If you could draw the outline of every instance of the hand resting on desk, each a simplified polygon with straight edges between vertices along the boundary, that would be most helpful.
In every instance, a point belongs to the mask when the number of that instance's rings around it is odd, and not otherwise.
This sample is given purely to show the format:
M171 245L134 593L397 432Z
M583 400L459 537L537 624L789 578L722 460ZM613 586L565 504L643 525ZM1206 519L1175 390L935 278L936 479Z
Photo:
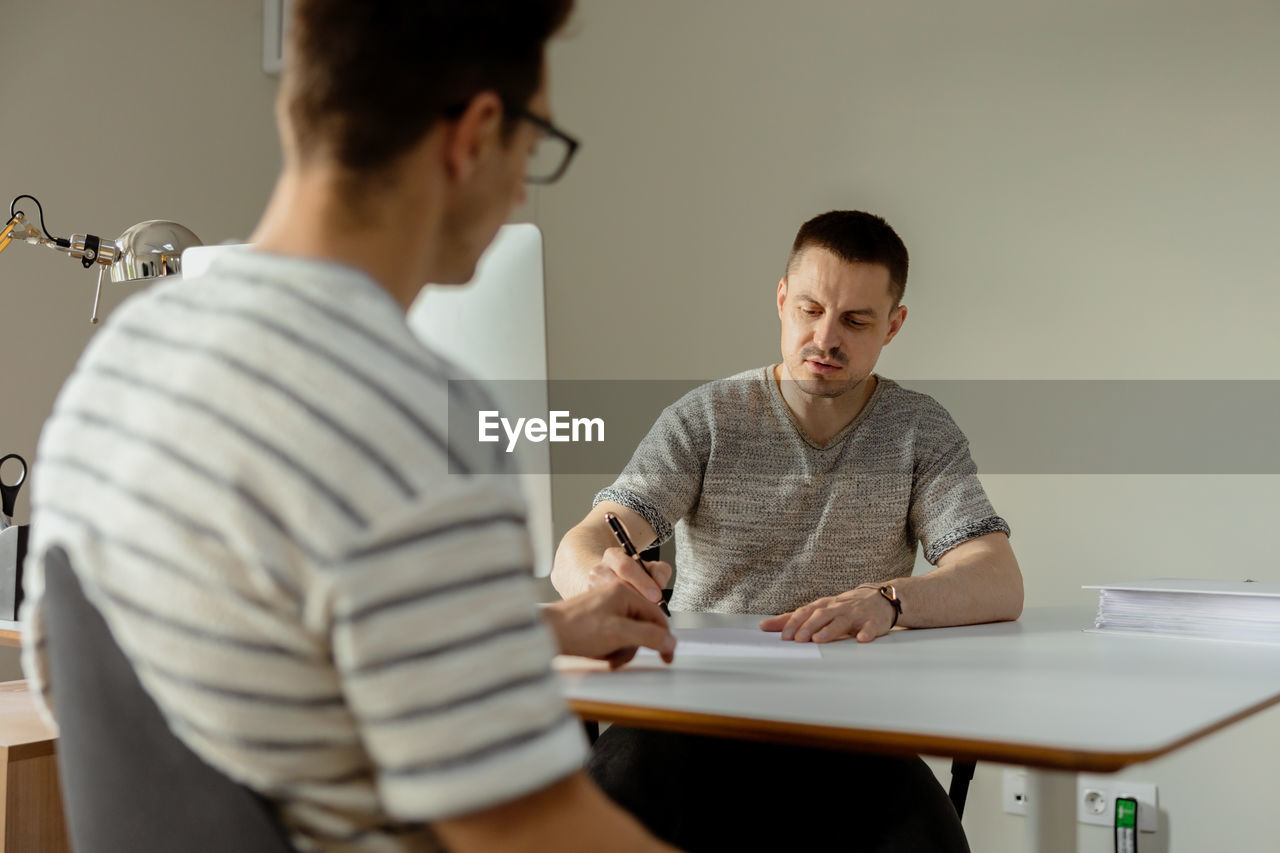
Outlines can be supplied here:
M854 637L860 642L869 642L889 632L894 622L894 608L876 589L858 588L832 596L822 598L791 611L761 620L761 630L772 632L781 631L783 640L824 643Z
M938 559L936 569L920 576L895 578L891 581L903 608L897 622L900 627L920 628L975 624L1018 619L1023 603L1022 575L1006 534L997 532L972 538L951 548ZM826 642L852 637L866 643L889 632L895 621L894 607L872 586L864 586L817 600L789 612L762 620L760 627L766 631L781 631L783 640Z
M658 606L642 597L636 590L615 578L608 583L594 585L587 591L573 598L546 606L542 612L554 631L561 653L605 660L615 669L631 661L640 646L655 649L668 664L673 660L676 641L670 630L667 619Z

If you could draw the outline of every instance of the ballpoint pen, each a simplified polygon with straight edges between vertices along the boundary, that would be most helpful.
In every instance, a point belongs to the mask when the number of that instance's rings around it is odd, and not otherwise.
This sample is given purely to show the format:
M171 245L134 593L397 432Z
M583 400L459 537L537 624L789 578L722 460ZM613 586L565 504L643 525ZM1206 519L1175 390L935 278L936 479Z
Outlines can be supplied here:
M626 554L637 562L650 578L657 582L647 565L640 556L621 521L612 513L605 513L604 517L618 543L624 550ZM663 613L669 616L670 612L665 600L660 600L659 605Z

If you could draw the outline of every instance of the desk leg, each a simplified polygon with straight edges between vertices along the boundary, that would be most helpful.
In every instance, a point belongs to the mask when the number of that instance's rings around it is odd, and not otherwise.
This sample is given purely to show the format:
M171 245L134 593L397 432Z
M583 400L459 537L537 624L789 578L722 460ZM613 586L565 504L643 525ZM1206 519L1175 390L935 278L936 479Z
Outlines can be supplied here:
M1076 853L1076 777L1074 773L1033 769L1029 768L1027 775L1027 842L1024 848L1035 853Z

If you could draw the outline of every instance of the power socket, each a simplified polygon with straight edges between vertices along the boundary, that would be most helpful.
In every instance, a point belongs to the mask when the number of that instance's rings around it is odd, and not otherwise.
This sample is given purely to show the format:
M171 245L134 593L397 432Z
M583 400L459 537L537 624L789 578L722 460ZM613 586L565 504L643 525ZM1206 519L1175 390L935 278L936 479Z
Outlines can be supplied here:
M1107 826L1114 825L1115 801L1117 797L1132 797L1138 800L1139 831L1155 833L1158 823L1158 809L1157 788L1154 784L1128 781L1111 776L1079 774L1077 778L1077 820L1083 823ZM1027 811L1027 790L1026 769L1006 768L1003 772L1002 801L1003 809L1006 813L1026 816Z
M1077 818L1079 822L1107 826L1114 826L1116 798L1131 797L1138 801L1138 829L1143 832L1155 832L1158 824L1157 788L1155 784L1131 781L1104 775L1078 774L1077 779Z

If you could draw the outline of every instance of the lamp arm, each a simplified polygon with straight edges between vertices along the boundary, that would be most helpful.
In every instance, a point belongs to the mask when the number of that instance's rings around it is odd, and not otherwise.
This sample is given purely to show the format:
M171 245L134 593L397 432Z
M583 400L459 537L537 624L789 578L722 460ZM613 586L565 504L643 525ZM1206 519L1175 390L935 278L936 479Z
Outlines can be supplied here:
M19 223L19 216L14 216L9 221L2 231L0 229L0 253L6 248L12 240L12 235L15 228Z
M24 215L18 212L0 234L0 252L13 240L21 240L30 244L44 246L81 260L83 266L87 269L95 262L108 267L120 258L121 250L113 240L104 240L96 235L88 234L81 235L75 234L70 239L60 238L50 238L42 234L36 226L26 221Z
M102 284L102 273L109 270L112 282L144 281L181 273L181 255L185 249L202 244L198 236L184 226L168 220L146 220L128 228L115 240L105 240L93 234L75 234L68 238L54 237L44 225L43 209L35 196L19 195L11 205L11 217L0 230L0 253L14 240L47 247L80 260L85 270L97 265L99 273L90 323L96 323ZM40 224L37 228L16 205L23 198L30 198L40 211Z

